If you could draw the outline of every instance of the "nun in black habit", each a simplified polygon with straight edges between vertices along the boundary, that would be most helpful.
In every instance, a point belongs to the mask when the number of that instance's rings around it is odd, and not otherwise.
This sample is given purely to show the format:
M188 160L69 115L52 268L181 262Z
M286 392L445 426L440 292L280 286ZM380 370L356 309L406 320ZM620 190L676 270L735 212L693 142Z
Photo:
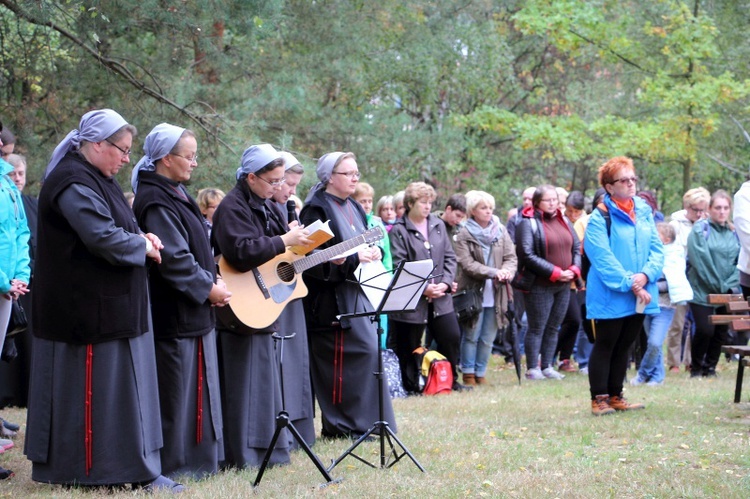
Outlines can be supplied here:
M161 241L153 233L143 234L114 176L128 161L135 129L113 110L105 109L85 113L79 125L56 148L47 169L39 200L38 250L36 257L33 330L34 338L25 452L32 463L32 479L41 482L90 486L128 484L179 491L184 487L161 475L159 452L162 442L153 336L148 305L146 262L161 262Z
M226 465L240 468L260 466L275 431L275 419L282 407L278 365L271 334L278 330L278 321L265 330L245 331L233 331L223 326L219 321L220 371L222 390ZM287 246L309 243L306 230L301 227L287 228L287 223L279 214L271 198L284 184L284 162L279 152L267 143L246 148L236 175L237 183L222 201L214 215L211 236L216 255L220 255L237 271L246 272L263 264L285 252ZM271 456L270 464L288 464L291 436L285 428Z
M366 432L379 419L378 404L378 383L373 373L377 371L379 353L376 325L367 317L338 320L337 315L351 313L372 312L373 308L355 280L354 271L359 263L382 259L381 249L374 246L362 249L357 253L310 269L303 274L309 293L303 300L309 335L312 385L322 412L322 433L324 437L357 437ZM360 176L354 153L334 152L325 155L319 159L316 170L320 182L310 194L300 215L302 223L308 225L317 220L328 221L335 236L322 247L339 243L361 234L367 230L365 213L359 204L351 198ZM383 388L384 416L392 431L396 431L395 419L386 379Z
M163 244L162 263L149 269L149 275L164 446L161 450L162 473L172 479L183 475L199 478L216 473L224 455L222 436L222 422L214 312L213 307L226 305L231 296L222 280L216 278L216 267L209 243L207 226L197 205L182 184L190 179L192 171L197 165L197 142L193 131L165 123L154 128L145 139L144 156L133 170L132 186L135 193L134 210L139 224L143 229L160 235Z

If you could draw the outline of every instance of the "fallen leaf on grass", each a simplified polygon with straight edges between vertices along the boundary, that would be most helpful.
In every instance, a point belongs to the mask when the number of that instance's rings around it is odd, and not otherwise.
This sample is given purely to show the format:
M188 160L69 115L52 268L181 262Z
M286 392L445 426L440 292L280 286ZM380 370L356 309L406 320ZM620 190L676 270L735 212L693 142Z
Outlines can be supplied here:
M679 446L681 449L685 449L686 450L690 448L689 445L682 443L684 444L680 444Z

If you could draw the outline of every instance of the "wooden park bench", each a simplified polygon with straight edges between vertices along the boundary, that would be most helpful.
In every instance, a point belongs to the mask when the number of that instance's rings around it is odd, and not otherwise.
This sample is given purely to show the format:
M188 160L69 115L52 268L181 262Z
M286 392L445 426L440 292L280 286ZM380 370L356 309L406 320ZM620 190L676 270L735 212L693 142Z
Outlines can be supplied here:
M750 331L750 318L747 314L750 310L750 305L741 294L711 294L709 297L709 303L714 304L724 304L730 313L726 314L718 314L709 316L709 320L711 324L726 324L736 331ZM745 366L750 366L750 346L732 345L724 345L721 352L731 355L736 355L739 357L734 402L739 403L741 399L741 395Z

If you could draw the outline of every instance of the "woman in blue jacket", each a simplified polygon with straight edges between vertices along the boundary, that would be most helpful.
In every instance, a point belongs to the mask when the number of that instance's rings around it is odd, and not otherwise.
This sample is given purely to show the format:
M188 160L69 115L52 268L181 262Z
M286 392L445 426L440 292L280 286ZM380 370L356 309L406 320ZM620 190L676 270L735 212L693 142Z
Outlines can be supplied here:
M655 297L659 296L656 282L662 273L663 259L662 244L655 226L651 208L636 193L637 178L631 158L615 156L599 168L599 182L607 192L602 203L604 212L593 209L586 232L584 250L591 263L587 281L587 318L593 320L596 339L589 363L589 379L593 414L598 416L613 413L617 410L643 409L645 405L628 403L621 395L628 361L628 349L641 329L645 315L660 313Z

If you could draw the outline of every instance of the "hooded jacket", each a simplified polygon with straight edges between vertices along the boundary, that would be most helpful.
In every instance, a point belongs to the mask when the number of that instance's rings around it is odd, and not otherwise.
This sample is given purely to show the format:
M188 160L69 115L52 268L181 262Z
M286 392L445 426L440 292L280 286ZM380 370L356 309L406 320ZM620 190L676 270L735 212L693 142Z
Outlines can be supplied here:
M740 249L740 244L738 238L728 224L720 225L705 219L695 223L688 239L688 259L690 263L690 268L688 272L688 279L693 290L694 296L692 303L714 307L718 305L708 304L708 294L719 294L728 293L739 286L739 273L737 269L737 262Z
M611 221L610 234L608 238L605 219L598 210L594 210L590 216L585 236L585 251L591 262L591 268L588 275L586 302L588 319L612 319L626 317L635 314L636 296L631 290L634 273L644 273L649 280L645 288L653 298L645 309L645 314L659 314L657 280L661 276L663 267L663 247L654 223L651 207L638 197L634 197L635 222L606 195L603 201L609 210Z
M0 294L7 294L11 287L10 280L18 279L29 284L30 275L29 258L29 248L28 243L30 234L20 192L8 176L13 169L11 165L0 158Z

